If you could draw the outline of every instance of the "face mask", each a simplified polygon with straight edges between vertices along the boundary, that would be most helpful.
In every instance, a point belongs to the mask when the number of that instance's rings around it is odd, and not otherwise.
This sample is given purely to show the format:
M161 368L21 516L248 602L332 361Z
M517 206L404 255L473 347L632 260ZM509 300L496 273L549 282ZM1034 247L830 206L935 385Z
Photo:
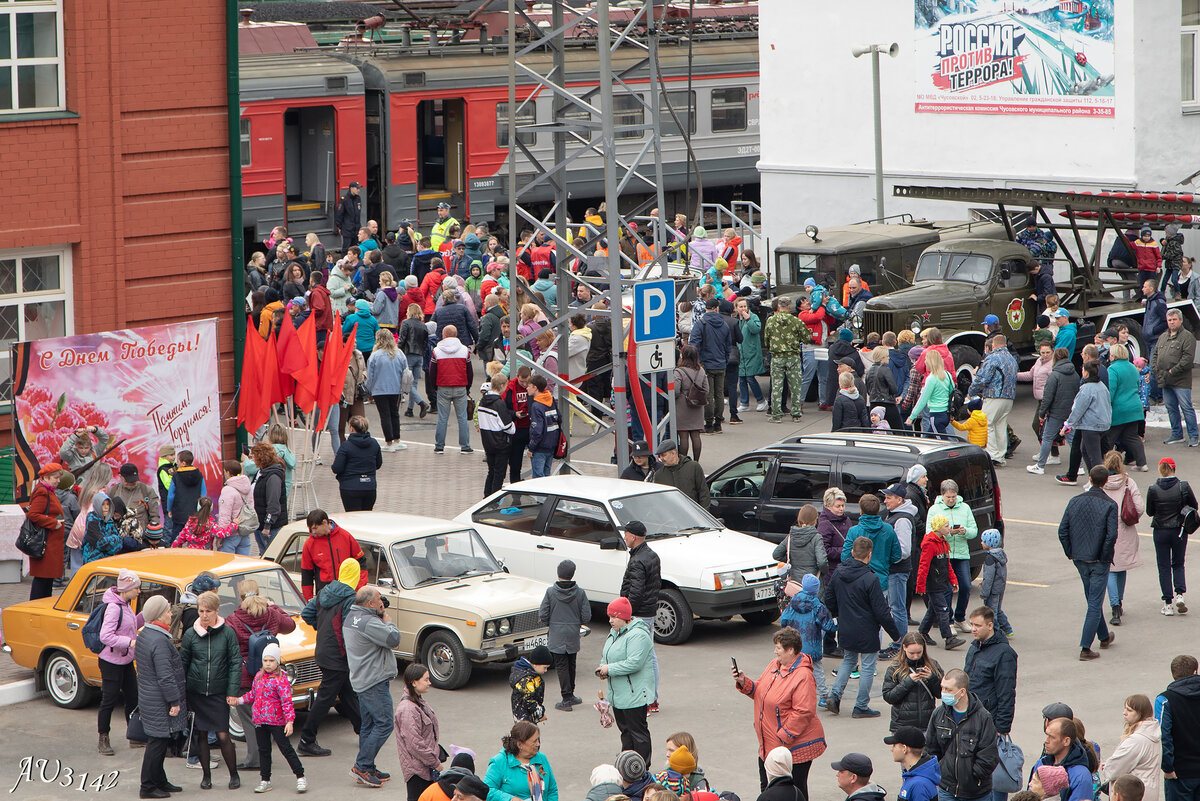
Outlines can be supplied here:
M957 703L957 698L956 694L943 692L941 695L942 704L953 707Z

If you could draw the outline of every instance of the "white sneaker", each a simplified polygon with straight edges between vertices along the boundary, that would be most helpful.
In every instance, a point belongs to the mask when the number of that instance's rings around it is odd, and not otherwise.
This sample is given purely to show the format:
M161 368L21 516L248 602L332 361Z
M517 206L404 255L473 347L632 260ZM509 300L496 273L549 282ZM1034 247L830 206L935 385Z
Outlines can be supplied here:
M400 451L407 450L407 445L400 442L397 442L393 444L391 451L395 452Z
M254 793L264 793L269 792L273 789L272 784L269 780L261 780L255 788Z
M1172 616L1176 615L1175 608L1172 604L1164 604L1161 610L1161 614L1165 616Z
M297 777L296 789L298 793L305 793L308 788L307 781L306 777Z
M1058 465L1062 464L1061 458L1056 456L1048 456L1046 463L1048 465Z
M1179 614L1186 614L1188 610L1185 602L1184 595L1181 593L1175 595L1173 602L1175 607Z
M749 411L750 408L748 404L738 404L737 410L739 413Z
M761 402L756 406L756 411L761 412L765 411L769 403L765 400Z
M956 621L954 625L960 633L968 633L971 631L968 624L964 621Z
M1026 467L1027 472L1037 475L1044 475L1045 471L1043 467L1041 467L1036 464L1033 464Z

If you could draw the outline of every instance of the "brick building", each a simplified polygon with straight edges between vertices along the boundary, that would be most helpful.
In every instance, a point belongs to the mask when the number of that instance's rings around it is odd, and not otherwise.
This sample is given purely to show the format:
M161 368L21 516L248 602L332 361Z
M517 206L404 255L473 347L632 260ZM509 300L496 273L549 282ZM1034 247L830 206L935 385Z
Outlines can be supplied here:
M0 184L7 188L0 207L0 443L9 444L10 348L14 341L125 328L219 315L220 383L224 408L234 390L231 268L242 269L231 261L229 140L226 71L226 3L221 0L117 2L110 0L0 0Z

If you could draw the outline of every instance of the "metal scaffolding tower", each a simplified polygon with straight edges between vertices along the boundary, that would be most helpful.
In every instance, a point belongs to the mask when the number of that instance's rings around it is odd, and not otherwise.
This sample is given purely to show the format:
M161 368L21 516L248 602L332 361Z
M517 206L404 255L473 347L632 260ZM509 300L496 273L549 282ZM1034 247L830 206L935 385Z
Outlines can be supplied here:
M648 212L664 207L660 106L666 102L658 60L656 4L665 14L663 0L645 0L639 5L624 4L611 15L609 0L597 0L588 8L573 8L564 0L551 0L550 24L531 18L523 2L508 0L508 138L510 371L523 364L557 384L558 409L572 409L559 421L568 437L568 454L559 471L572 471L571 453L615 433L618 470L630 462L626 420L631 402L651 444L674 434L674 401L670 380L647 379L628 367L623 290L639 272L638 264L618 247L623 235L644 246L646 241L630 222L648 222L658 254L649 272L666 278L670 234L666 222ZM559 374L554 374L520 352L536 335L519 336L518 273L519 235L523 228L538 232L555 245L557 310L548 309L530 292L525 299L540 306L555 334ZM595 373L612 372L613 399L586 395L581 377L568 381L570 316L587 310L570 306L573 284L587 285L607 306L589 313L609 315L612 333L612 362ZM588 152L598 154L604 162L604 216L602 226L568 224L571 166ZM521 133L536 131L553 135L553 163L540 162L522 141ZM536 214L524 204L531 191L547 183L554 188L554 201L546 215ZM547 123L525 123L524 110L546 92L552 97L552 120ZM582 420L594 431L576 440L571 438L572 422ZM645 193L647 199L622 211L622 194ZM614 56L637 52L634 63L614 72ZM576 248L571 231L580 228L586 232L585 242ZM638 377L634 393L627 392L630 374ZM607 257L594 255L598 244L606 248ZM572 274L571 263L589 267Z

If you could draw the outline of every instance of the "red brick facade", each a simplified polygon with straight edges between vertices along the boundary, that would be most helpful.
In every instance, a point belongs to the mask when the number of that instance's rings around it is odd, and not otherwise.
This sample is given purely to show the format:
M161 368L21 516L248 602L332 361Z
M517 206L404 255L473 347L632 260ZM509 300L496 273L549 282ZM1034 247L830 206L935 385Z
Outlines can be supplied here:
M226 97L226 20L223 0L195 0L184 5L163 0L62 0L65 62L65 108L79 117L44 119L0 116L0 183L7 191L0 199L0 250L70 245L74 333L78 334L219 315L220 383L224 408L234 392L231 271L242 267L231 262L229 146ZM0 442L8 444L9 416L0 416Z

